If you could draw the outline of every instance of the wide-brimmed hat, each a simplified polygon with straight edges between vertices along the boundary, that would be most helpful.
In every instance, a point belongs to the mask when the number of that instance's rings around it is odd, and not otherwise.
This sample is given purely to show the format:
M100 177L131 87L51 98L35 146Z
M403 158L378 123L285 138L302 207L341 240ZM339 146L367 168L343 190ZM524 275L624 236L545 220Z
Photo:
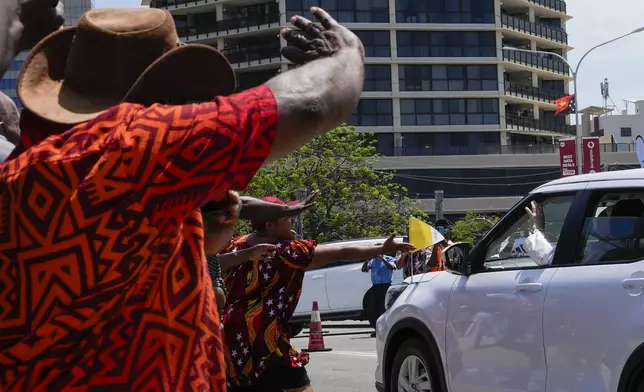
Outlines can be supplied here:
M286 202L283 201L277 197L273 196L262 197L263 201L276 204L293 206L299 204L301 201L297 200ZM251 221L251 225L254 230L263 230L267 222L269 222L265 220L255 219Z
M109 108L122 102L130 102L148 105L155 103L179 104L208 101L217 96L231 94L236 86L234 72L225 57L213 47L195 44L181 45L171 13L164 10L146 8L132 9L110 8L87 11L80 19L77 26L62 29L46 37L34 47L24 64L18 80L18 94L24 106L35 114L47 120L63 124L75 124L87 121Z

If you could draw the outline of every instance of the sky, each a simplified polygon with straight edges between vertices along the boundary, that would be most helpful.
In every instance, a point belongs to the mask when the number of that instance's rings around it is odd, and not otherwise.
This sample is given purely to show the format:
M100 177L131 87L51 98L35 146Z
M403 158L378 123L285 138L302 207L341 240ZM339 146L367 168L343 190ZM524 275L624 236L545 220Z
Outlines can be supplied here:
M635 101L644 98L644 32L642 32L596 50L587 56L580 68L578 75L579 91L578 96L580 109L591 105L602 106L600 83L607 77L610 84L610 93L612 100L619 110L626 109L623 100ZM574 16L567 24L570 45L575 48L568 55L569 62L575 67L579 59L586 51L594 46L644 26L644 0L613 0L614 2L603 0L567 0L568 14ZM141 0L96 0L96 7L138 7ZM629 107L630 111L635 111L632 103Z

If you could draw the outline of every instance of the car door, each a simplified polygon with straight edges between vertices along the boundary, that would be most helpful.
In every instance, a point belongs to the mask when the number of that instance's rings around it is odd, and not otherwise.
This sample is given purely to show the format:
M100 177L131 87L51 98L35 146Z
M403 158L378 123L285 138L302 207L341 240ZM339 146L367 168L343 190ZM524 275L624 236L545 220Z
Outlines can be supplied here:
M303 280L302 292L294 314L294 316L311 313L313 300L318 302L319 310L322 312L329 310L329 303L326 290L326 281L328 268L319 268L312 270L306 271Z
M462 392L477 392L544 391L546 383L546 367L542 331L543 305L548 285L556 270L551 265L540 266L529 258L522 246L531 227L523 208L532 200L538 201L543 209L546 227L543 233L555 247L576 193L564 193L539 194L515 207L483 240L472 252L472 264L476 273L457 278L452 289L448 305L448 324L446 342L447 369L451 390Z
M372 286L370 273L362 272L363 261L349 263L345 262L334 263L328 270L327 281L327 291L329 302L329 307L332 312L338 312L359 311L363 309L363 301L364 295Z
M619 188L609 182L590 184L587 191L588 207L581 213L575 229L578 238L570 240L577 245L569 258L557 260L558 268L550 284L544 306L544 342L548 369L547 392L578 391L617 391L622 372L629 357L644 341L644 239L644 181L629 181L628 188ZM615 206L627 200L636 201L629 217L617 212Z

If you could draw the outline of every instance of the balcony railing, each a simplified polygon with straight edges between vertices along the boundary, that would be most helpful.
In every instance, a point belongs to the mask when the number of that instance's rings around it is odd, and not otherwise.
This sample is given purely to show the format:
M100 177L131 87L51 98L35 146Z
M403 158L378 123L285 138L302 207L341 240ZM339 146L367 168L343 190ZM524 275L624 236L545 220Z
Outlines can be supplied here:
M529 1L536 4L555 10L564 13L568 12L567 11L567 5L565 1L559 0L527 0Z
M509 116L505 116L507 126L516 130L537 131L541 131L569 135L576 135L576 130L574 126L565 124L557 124L553 122L522 116Z
M209 24L193 25L180 28L177 29L180 37L194 36L198 36L202 34L207 34L223 32L231 33L252 31L262 26L274 24L276 28L279 24L279 14L268 14L258 16L230 19L226 19Z
M467 146L453 146L436 148L430 147L420 147L410 146L391 148L385 148L388 146L381 146L380 151L387 151L395 156L439 156L462 155L500 155L533 154L559 154L559 144L511 145L487 144L483 144ZM635 146L633 143L618 143L614 144L600 144L600 152L605 153L616 152L635 153Z
M554 103L555 100L560 98L566 94L552 90L544 89L527 85L514 82L506 81L504 84L506 94L517 96L523 96L543 102Z
M533 67L567 75L569 74L569 68L567 64L551 56L545 54L524 52L508 49L503 49L503 56L505 60L516 63L528 65Z
M268 44L264 46L242 46L234 48L230 48L222 50L223 53L231 64L236 64L241 65L246 64L250 65L254 62L258 62L262 63L266 62L270 62L275 58L281 58L279 42L274 44ZM271 60L271 61L263 61L265 60Z
M501 21L502 25L519 31L535 35L541 37L568 44L568 37L565 31L548 26L534 23L529 21L512 16L503 14L505 15L501 15Z

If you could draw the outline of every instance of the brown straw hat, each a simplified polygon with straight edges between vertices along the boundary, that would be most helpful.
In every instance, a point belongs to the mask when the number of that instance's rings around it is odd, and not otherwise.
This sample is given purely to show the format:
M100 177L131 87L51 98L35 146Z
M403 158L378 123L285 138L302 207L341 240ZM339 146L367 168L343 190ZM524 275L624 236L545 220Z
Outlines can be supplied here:
M122 102L130 102L150 105L154 103L183 104L190 102L205 102L218 96L231 94L236 86L234 72L225 57L214 48L204 45L181 45L171 14L164 10L145 8L134 9L114 8L90 10L81 17L77 26L63 29L48 36L34 47L24 64L18 80L18 94L24 106L32 112L47 120L63 124L76 124L90 120L105 110Z

